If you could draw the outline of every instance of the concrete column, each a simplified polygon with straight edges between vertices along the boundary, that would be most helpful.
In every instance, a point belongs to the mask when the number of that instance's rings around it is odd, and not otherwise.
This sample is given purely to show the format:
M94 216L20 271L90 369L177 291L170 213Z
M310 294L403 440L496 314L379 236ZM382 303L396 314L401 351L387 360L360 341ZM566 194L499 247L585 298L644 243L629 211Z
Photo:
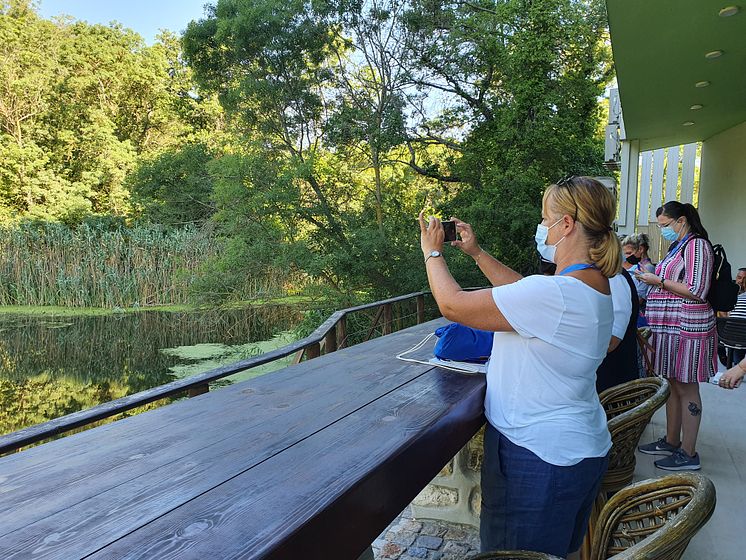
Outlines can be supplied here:
M619 193L619 206L618 233L625 235L629 235L635 233L635 225L637 213L638 195L639 140L624 140L621 146L621 171Z
M462 524L478 526L481 504L480 472L483 458L483 444L484 428L443 468L438 475L414 500L411 505L412 514L417 519L433 519Z

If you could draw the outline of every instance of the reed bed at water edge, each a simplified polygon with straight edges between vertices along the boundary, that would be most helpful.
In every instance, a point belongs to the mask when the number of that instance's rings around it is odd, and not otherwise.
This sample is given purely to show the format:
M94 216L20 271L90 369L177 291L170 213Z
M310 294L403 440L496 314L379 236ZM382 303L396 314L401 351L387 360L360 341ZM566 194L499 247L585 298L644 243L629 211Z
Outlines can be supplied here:
M218 252L217 246L207 233L195 227L168 230L156 225L106 228L83 224L75 228L55 223L28 223L8 228L0 228L0 305L18 305L88 307L106 307L161 304L182 304L190 302L190 286L202 265Z

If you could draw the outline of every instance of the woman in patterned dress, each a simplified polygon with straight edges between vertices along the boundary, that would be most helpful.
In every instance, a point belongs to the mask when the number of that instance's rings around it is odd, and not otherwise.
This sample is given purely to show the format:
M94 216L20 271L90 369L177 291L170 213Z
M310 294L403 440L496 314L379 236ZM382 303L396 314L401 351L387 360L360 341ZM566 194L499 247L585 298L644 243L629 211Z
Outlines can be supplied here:
M672 394L666 404L667 432L664 438L638 448L643 453L669 456L654 462L657 467L667 470L698 470L701 462L695 448L701 417L702 407L698 383L707 381L717 370L717 340L715 314L706 299L710 286L714 257L707 233L701 223L697 210L690 204L670 201L656 211L658 224L664 238L672 242L668 255L657 265L655 273L641 273L638 278L652 287L648 295L646 316L653 333L652 343L655 349L655 372L669 380Z

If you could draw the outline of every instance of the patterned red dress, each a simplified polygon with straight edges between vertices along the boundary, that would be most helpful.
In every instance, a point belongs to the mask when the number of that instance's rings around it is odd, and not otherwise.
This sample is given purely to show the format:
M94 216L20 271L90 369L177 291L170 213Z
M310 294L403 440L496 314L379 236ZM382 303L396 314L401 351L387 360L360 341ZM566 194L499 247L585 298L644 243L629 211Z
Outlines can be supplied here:
M705 299L709 290L714 259L711 246L705 239L690 236L686 236L671 249L668 254L656 267L656 274L665 281L684 282L689 288L690 292L705 301L685 299L667 290L654 285L648 294L646 316L653 334L652 343L655 349L654 369L659 375L686 383L705 382L717 372L717 337L715 315L710 305Z

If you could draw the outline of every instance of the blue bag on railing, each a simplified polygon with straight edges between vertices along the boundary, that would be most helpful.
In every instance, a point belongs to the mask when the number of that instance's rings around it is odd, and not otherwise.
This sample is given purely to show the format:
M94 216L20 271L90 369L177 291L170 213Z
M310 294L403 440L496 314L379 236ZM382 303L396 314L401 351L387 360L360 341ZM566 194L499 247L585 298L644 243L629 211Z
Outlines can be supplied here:
M485 363L491 354L493 339L493 332L475 329L456 323L451 323L437 329L434 334L439 338L434 349L434 354L438 359L477 363Z

